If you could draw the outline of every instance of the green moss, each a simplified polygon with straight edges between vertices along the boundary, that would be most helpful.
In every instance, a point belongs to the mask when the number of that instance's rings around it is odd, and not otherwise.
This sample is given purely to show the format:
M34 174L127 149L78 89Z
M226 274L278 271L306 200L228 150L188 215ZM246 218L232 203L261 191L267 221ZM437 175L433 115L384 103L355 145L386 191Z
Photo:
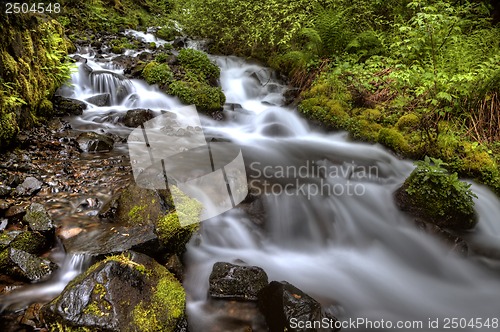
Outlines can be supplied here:
M128 254L123 253L120 255L115 255L107 257L104 261L104 262L113 261L120 263L122 265L127 266L134 269L143 274L145 274L149 275L150 273L146 268L144 265L140 264L137 263L132 260ZM105 288L100 290L105 291Z
M209 113L221 111L225 101L225 96L220 87L213 87L204 83L194 82L174 81L169 85L168 92L170 94L178 97L183 103L196 105L197 109L202 112Z
M156 33L156 37L160 38L161 39L169 41L174 39L175 37L179 35L179 33L175 27L175 25L173 22L169 22L169 24L167 24L161 27Z
M400 132L395 129L391 128L383 128L379 131L377 141L399 153L410 153L410 148L404 136Z
M410 130L418 127L419 123L420 123L420 119L416 114L412 113L408 113L400 117L396 124L396 128L400 130Z
M18 123L17 125L16 117L14 113L3 114L2 115L0 111L0 147L8 145L12 143L19 130Z
M197 50L191 49L183 49L179 51L178 59L183 68L187 71L193 72L197 75L199 75L202 80L206 80L213 81L219 79L220 75L220 71L219 67L214 64L208 57L206 53Z
M10 244L11 247L17 249L33 254L39 254L45 249L47 249L48 245L47 239L42 235L38 232L31 232L25 231L16 236L14 240Z
M185 249L185 245L190 238L193 232L199 228L200 214L203 208L203 206L197 201L185 195L176 187L172 186L171 190L176 202L176 212L172 212L160 218L157 222L155 230L160 240L170 249L174 252L181 252ZM182 226L178 214L182 214Z
M168 332L174 331L178 320L184 315L185 307L185 292L181 284L176 280L174 276L160 265L157 269L157 274L163 276L159 281L153 294L150 304L147 306L141 302L132 311L133 322L140 331L147 332L163 331Z
M382 115L381 111L377 109L364 109L361 113L361 117L364 119L377 122L378 121L381 119Z
M47 99L43 99L39 105L38 108L37 114L42 115L50 116L51 115L55 112L54 111L53 105L51 101Z
M135 206L128 212L129 220L133 223L139 223L143 221L143 212L144 212L146 208L147 207L143 205L141 206Z
M163 86L169 84L173 81L174 76L167 63L159 63L155 61L152 61L145 66L142 73L147 83L152 84L157 84Z

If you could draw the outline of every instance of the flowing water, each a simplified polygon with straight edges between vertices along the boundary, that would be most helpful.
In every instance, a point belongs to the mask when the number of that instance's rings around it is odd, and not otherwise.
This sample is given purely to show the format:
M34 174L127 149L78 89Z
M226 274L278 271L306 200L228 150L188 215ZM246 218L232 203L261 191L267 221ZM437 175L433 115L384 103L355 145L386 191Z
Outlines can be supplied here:
M445 318L480 318L492 322L500 318L500 271L497 258L500 251L500 201L487 189L476 184L472 187L478 197L475 201L480 222L475 230L464 235L468 242L488 253L488 257L476 255L466 258L454 253L439 239L418 229L410 217L397 209L391 196L413 169L413 162L398 159L380 146L353 142L343 133L325 133L313 128L292 109L283 106L283 92L287 89L270 69L234 57L211 57L221 68L221 85L227 98L225 110L226 121L215 121L203 116L202 123L206 135L227 138L242 148L251 192L261 193L262 216L256 218L248 208L238 208L203 222L200 233L189 243L186 255L187 273L184 284L188 293L188 311L191 329L200 332L219 318L207 309L208 280L213 264L218 261L239 262L263 267L271 280L286 280L318 300L343 320L363 318L373 321L408 321L423 322L420 331L430 330L429 321L440 320L439 330L444 329ZM182 104L178 99L167 95L140 80L127 80L122 77L120 69L97 61L88 52L88 67L82 64L72 78L74 87L64 93L68 96L82 100L96 94L106 92L111 94L112 107L89 106L82 116L71 118L72 126L78 130L105 130L125 137L131 130L116 122L130 108L150 108L159 115L162 110L176 111ZM38 293L57 295L68 280L67 276L79 272L82 264L80 257L68 255L64 276L30 291L35 298ZM384 330L358 326L356 330ZM125 144L117 150L127 151ZM461 331L473 331L468 326Z

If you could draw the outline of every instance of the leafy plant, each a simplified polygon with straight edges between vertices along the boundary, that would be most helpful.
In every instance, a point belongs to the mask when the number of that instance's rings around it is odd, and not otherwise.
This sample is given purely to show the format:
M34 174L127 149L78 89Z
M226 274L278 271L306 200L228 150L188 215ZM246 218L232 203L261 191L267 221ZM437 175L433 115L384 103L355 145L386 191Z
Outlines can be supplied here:
M404 184L407 184L406 191L415 204L419 205L425 208L430 215L436 218L441 218L446 219L455 213L469 216L474 214L474 205L473 198L478 198L470 189L470 184L459 180L457 173L450 174L444 167L448 165L439 159L430 158L426 156L424 160L415 162L416 168Z

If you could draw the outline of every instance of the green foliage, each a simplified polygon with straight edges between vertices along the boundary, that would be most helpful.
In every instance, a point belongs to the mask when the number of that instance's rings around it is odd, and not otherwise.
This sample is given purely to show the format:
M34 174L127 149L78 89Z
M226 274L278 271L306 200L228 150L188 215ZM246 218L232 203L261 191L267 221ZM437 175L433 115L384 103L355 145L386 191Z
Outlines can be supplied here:
M211 62L206 53L193 49L183 49L179 51L178 60L185 70L193 73L197 75L202 80L216 81L220 76L220 70L218 66Z
M169 84L173 81L174 76L167 63L159 63L155 61L152 61L145 66L143 70L143 75L146 81L150 84L157 84L161 86Z
M458 213L465 216L470 216L474 215L474 205L473 198L478 198L470 189L470 185L459 180L457 173L449 174L447 170L443 167L448 165L437 159L426 157L424 161L418 161L414 164L417 166L405 183L407 185L406 191L415 204L424 207L429 215L434 218L449 219L453 215Z
M209 113L222 110L222 106L225 102L225 96L220 87L213 87L204 83L196 82L174 81L169 85L168 92L170 94L178 97L183 103L196 105L199 111Z
M268 0L257 2L246 0L190 0L176 2L176 15L185 32L196 37L209 38L214 41L214 49L224 53L244 54L265 57L282 46L286 46L291 40L307 23L316 1L304 0Z

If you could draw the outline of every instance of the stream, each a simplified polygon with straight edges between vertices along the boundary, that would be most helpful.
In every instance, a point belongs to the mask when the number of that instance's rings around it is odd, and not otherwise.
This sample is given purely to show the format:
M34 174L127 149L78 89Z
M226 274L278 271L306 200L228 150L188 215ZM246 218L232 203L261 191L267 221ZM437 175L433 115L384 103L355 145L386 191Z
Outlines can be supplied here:
M215 262L243 262L263 268L271 280L288 281L317 300L342 320L363 318L374 321L399 321L422 322L423 327L415 330L430 330L429 321L439 320L442 331L446 319L456 318L500 320L500 266L498 258L500 250L500 200L485 187L473 183L472 188L478 197L475 202L480 221L475 230L462 235L472 247L493 253L487 256L472 254L466 258L454 252L436 236L425 233L416 226L412 218L399 210L394 203L392 195L414 168L412 161L399 159L379 145L354 142L343 132L324 132L301 118L296 109L284 106L283 93L288 89L271 69L231 56L210 56L221 69L220 83L226 96L225 120L220 122L200 114L204 135L229 140L241 148L251 191L262 195L250 206L259 206L257 215L251 208L237 207L225 213L202 222L201 231L190 240L184 257L187 269L184 283L188 296L188 318L191 331L202 331L222 318L219 313L214 313L207 301L209 275ZM122 74L124 69L96 60L88 49L81 49L79 55L86 59L94 74L88 76L82 63L72 77L73 88L64 90L65 96L81 100L103 92L111 93L112 107L98 107L90 104L84 114L67 119L75 131L104 131L124 138L132 131L115 120L131 108L151 109L159 116L162 110L174 112L184 106L176 97L169 96L140 80L118 80L114 74ZM82 253L67 253L59 272L51 280L14 293L1 301L5 304L19 303L37 298L46 300L57 296L68 282L86 267L88 258ZM347 327L342 331L385 331L391 328ZM114 154L127 155L127 143L115 144ZM492 328L473 329L466 326L459 331L496 330ZM150 35L136 33L140 37L150 39Z

